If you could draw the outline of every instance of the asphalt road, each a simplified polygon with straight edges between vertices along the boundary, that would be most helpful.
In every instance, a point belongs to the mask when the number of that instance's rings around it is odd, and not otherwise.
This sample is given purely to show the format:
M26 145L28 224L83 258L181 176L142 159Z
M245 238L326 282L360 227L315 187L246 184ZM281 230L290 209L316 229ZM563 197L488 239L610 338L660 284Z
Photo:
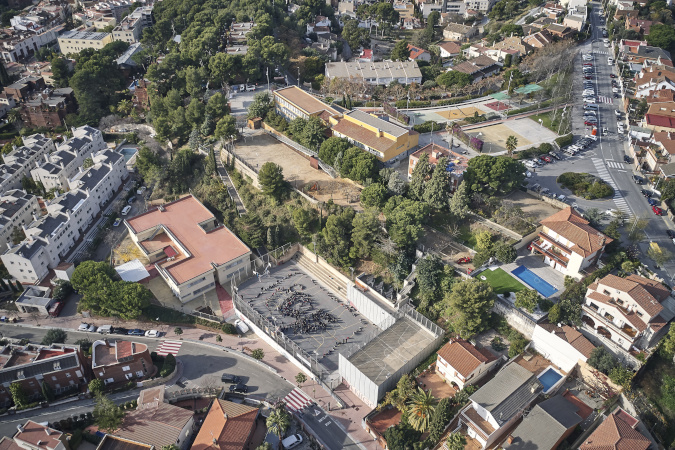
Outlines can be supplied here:
M224 372L240 376L249 387L249 395L275 402L282 399L296 387L255 363L233 353L207 345L188 342L183 342L177 356L183 364L183 375L180 381L187 388L221 386L220 376ZM38 422L49 422L66 418L74 414L78 415L93 410L93 400L85 400L48 408L44 413L39 410L0 418L0 436L12 436L16 431L16 425L30 418ZM317 406L312 406L312 414L304 414L305 421L332 450L357 446L340 427ZM39 343L46 333L48 329L18 326L2 323L0 329L3 337L9 337L19 339L28 339L32 342ZM80 339L88 339L93 341L102 337L99 333L68 331L68 338L66 342L71 344ZM112 395L112 400L122 403L138 397L138 390L134 390ZM138 337L133 340L147 344L150 351L155 351L164 339ZM167 391L181 390L180 385L167 386ZM314 414L315 409L320 414ZM114 339L114 334L109 338Z
M575 63L573 79L573 89L576 94L572 115L572 125L575 141L591 132L590 127L584 126L582 93L583 87L582 69L583 65L582 54L591 52L594 57L593 63L595 71L593 81L595 88L598 109L599 129L607 128L608 134L599 137L598 142L582 153L537 169L531 183L538 183L556 193L562 193L570 197L570 202L577 202L581 211L596 207L602 211L610 209L622 210L633 219L639 217L648 219L648 225L645 231L646 239L638 244L642 253L646 254L650 242L656 242L661 247L675 253L675 245L666 233L666 229L675 229L672 222L666 217L656 216L651 207L641 193L641 188L649 188L645 185L638 185L632 180L632 175L645 176L622 160L628 152L627 135L618 135L617 119L614 111L618 110L623 113L624 130L628 128L622 99L613 97L610 73L617 74L615 66L610 66L607 59L612 53L611 47L605 47L602 41L602 29L606 25L599 20L600 3L593 1L591 19L593 26L593 37L579 46L580 52ZM593 174L602 178L615 188L616 194L613 199L587 200L571 196L569 191L562 189L556 182L557 176L565 172L584 172ZM642 261L671 284L675 281L675 261L670 261L662 268L656 269L655 263L645 256ZM630 228L631 222L629 218L624 229L624 234Z

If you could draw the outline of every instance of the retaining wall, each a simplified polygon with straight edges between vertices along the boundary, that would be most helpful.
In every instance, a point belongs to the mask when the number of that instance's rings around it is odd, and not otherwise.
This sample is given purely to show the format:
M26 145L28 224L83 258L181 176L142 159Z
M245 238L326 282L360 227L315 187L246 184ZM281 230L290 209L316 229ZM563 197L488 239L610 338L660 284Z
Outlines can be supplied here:
M537 323L520 311L514 308L500 300L496 300L492 309L495 312L503 316L507 320L508 324L522 334L528 339L531 340L533 335L536 324Z

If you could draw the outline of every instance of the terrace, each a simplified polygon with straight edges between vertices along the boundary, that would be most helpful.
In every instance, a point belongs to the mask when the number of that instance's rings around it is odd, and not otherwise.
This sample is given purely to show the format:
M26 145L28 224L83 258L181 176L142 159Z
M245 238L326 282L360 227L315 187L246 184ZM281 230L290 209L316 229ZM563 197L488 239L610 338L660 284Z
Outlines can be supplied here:
M566 268L569 262L569 258L565 257L560 251L557 247L550 244L546 245L548 242L542 239L537 239L532 242L533 249L534 248L541 253L555 260Z
M634 340L638 333L639 332L626 323L621 327L619 327L613 323L614 317L610 314L606 312L604 316L599 313L597 305L593 303L589 305L583 305L583 312L588 315L601 321L603 325L607 325L610 329L621 335L630 341ZM594 327L595 323L591 321L591 323L584 321L589 325Z

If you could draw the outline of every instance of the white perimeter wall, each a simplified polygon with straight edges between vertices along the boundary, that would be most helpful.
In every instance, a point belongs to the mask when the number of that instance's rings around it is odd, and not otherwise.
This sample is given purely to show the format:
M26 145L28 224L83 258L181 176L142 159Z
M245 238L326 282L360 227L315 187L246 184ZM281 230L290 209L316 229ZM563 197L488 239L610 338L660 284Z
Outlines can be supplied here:
M352 283L347 284L347 298L353 306L371 322L378 326L383 331L393 325L396 320L392 313L394 311L388 311L367 296Z

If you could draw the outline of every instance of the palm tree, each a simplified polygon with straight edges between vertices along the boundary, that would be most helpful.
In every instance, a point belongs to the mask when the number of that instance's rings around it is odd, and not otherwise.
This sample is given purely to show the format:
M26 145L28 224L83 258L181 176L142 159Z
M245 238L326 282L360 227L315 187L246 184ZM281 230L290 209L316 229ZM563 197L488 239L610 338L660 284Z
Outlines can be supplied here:
M8 122L14 124L18 131L21 127L22 118L21 117L20 111L18 108L14 108L7 113L7 118Z
M518 144L518 139L513 135L509 135L506 141L506 146L507 152L509 156L512 156L513 152L516 148Z
M445 444L445 448L448 450L464 450L466 444L466 440L465 436L457 432L455 433L451 433L448 437Z
M117 107L117 111L121 114L125 116L129 115L131 111L133 105L132 105L131 101L130 101L126 99L123 99L118 102Z
M414 429L423 433L428 429L430 420L433 414L437 400L432 394L431 390L425 392L423 389L418 387L418 390L412 395L410 400L408 403L408 420Z
M272 411L266 421L266 425L269 431L270 431L276 435L281 439L290 425L290 417L288 413L283 406L278 406Z

